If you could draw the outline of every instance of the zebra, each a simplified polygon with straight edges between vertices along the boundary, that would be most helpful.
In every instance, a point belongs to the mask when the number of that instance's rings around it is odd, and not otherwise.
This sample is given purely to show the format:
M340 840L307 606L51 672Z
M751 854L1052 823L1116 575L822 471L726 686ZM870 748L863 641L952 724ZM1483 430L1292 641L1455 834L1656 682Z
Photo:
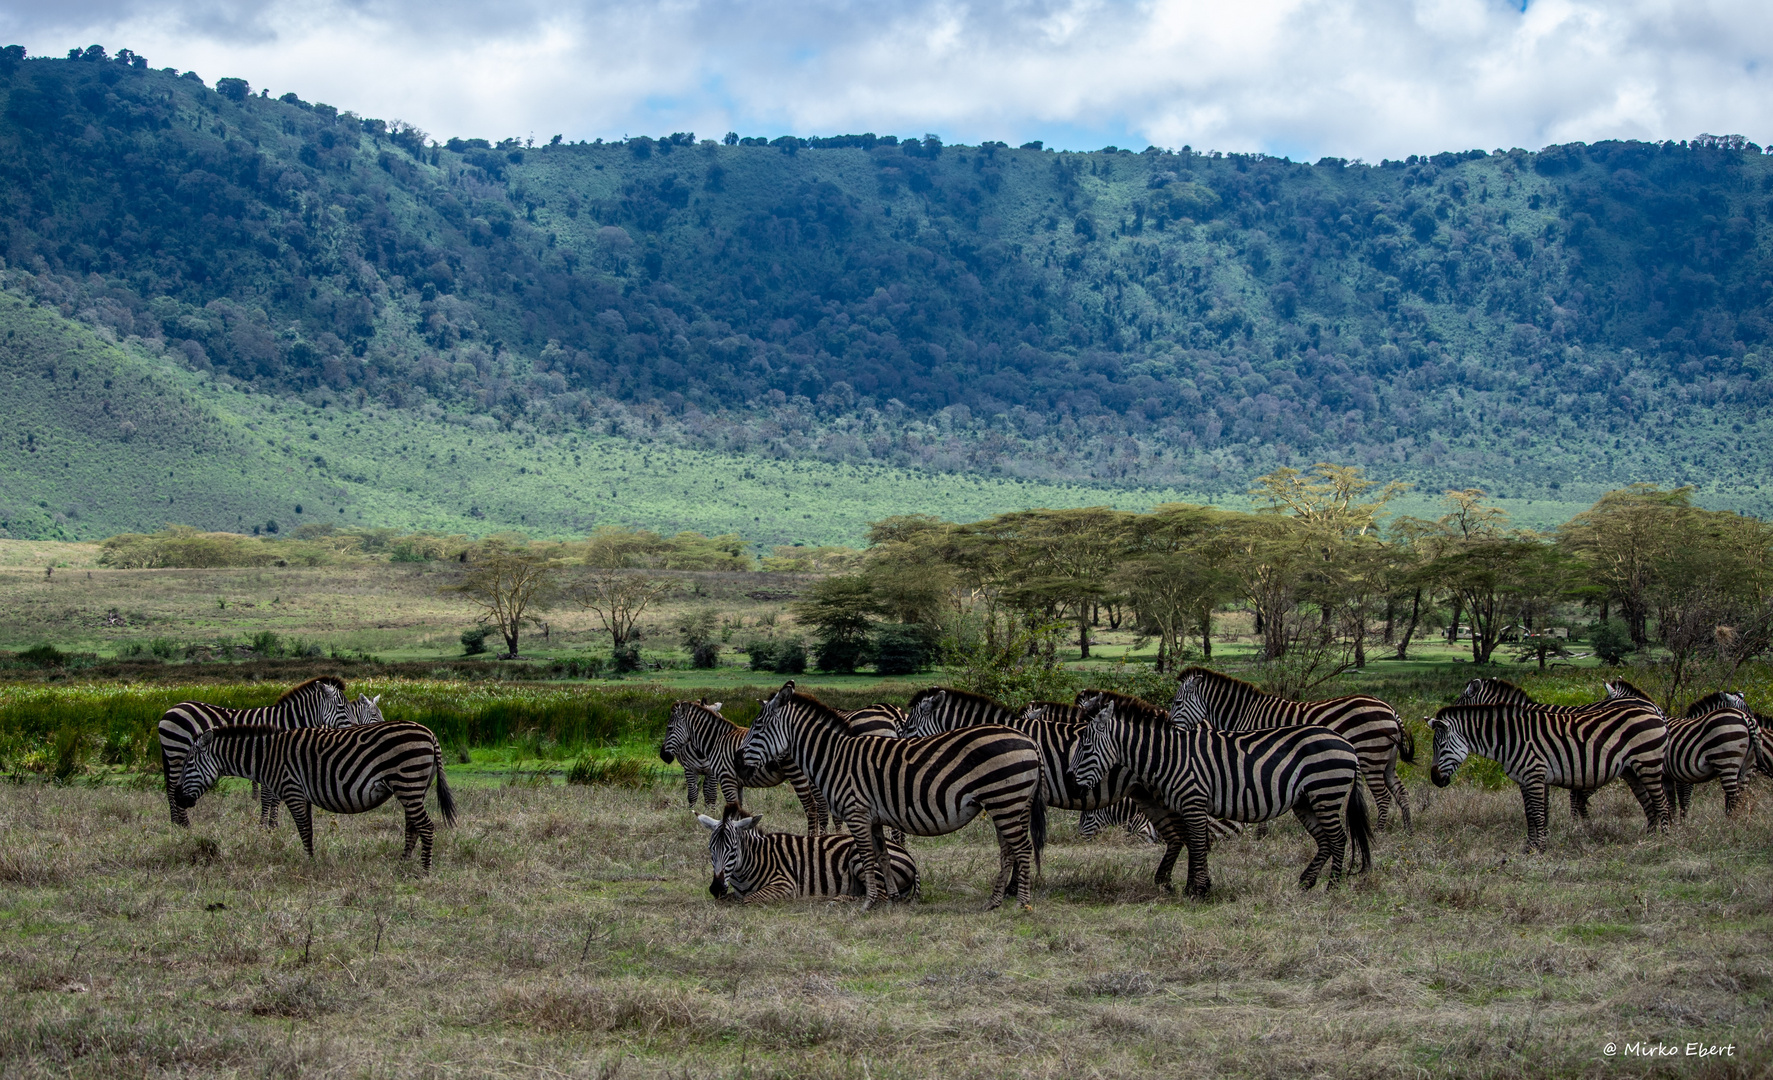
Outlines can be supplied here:
M1521 787L1527 823L1527 851L1543 851L1548 842L1547 791L1549 785L1594 790L1615 778L1623 777L1644 809L1650 831L1666 830L1670 819L1662 788L1668 727L1659 710L1647 701L1625 697L1601 707L1562 712L1544 706L1515 704L1452 705L1441 709L1428 723L1435 736L1430 778L1437 787L1446 787L1469 753L1498 760L1507 776Z
M742 770L738 755L746 729L720 714L721 702L709 705L705 698L699 701L681 700L673 702L659 756L665 764L680 762L684 768L690 809L695 809L699 787L706 805L741 805L744 787L771 787L790 782L807 816L809 835L820 835L829 829L824 800L813 788L802 771L791 764L779 769ZM721 802L715 802L717 792Z
M375 701L360 697L358 704L347 701L343 682L335 676L320 676L306 681L284 692L273 705L261 708L233 709L195 701L180 702L167 710L157 724L163 769L172 824L189 828L188 804L180 805L175 782L192 742L203 732L224 724L263 724L283 729L348 726L365 714L361 702L368 701L376 719L381 717ZM272 828L276 825L275 800L267 796L261 800L261 822ZM255 783L254 798L261 795Z
M845 834L801 836L765 832L759 815L748 815L736 805L727 805L721 819L699 814L698 821L712 833L709 845L714 874L708 891L718 900L730 895L742 902L749 903L821 896L866 897L862 860L855 837ZM907 850L900 844L887 842L887 894L892 901L915 900L919 890L918 868Z
M1741 794L1756 760L1760 741L1760 726L1740 695L1721 691L1692 703L1682 718L1667 720L1669 734L1663 775L1664 797L1682 822L1687 817L1694 785L1716 779L1724 791L1726 816L1735 817L1741 806Z
M1314 701L1295 701L1265 692L1252 684L1199 666L1181 672L1172 709L1185 702L1187 715L1211 719L1216 726L1225 731L1252 731L1266 728L1312 724L1328 727L1348 740L1360 754L1363 774L1377 806L1376 827L1385 827L1394 797L1405 829L1411 826L1411 811L1407 793L1396 771L1397 760L1414 762L1415 738L1389 704L1374 696L1361 694Z
M834 818L843 820L853 836L870 841L861 845L868 909L884 895L883 867L887 860L883 827L897 826L914 835L938 835L957 831L983 811L997 830L1001 866L987 910L1000 906L1012 881L1022 908L1032 911L1032 874L1046 835L1040 751L1023 733L997 725L973 727L924 738L886 739L853 736L843 716L808 694L797 693L792 679L773 695L743 741L743 760L748 769L794 761L829 800Z
M1126 825L1128 832L1156 844L1162 842L1157 829L1135 801L1126 798L1105 803L1098 792L1079 786L1069 771L1069 756L1084 723L1085 713L1075 705L1050 702L1035 702L1017 714L993 699L965 691L936 687L914 694L908 706L906 735L925 736L978 724L995 724L1013 728L1028 736L1041 749L1046 806L1080 812L1079 828L1088 839L1107 826ZM1180 844L1179 833L1173 838Z
M1112 699L1097 709L1072 752L1071 768L1080 783L1094 784L1118 767L1151 792L1180 819L1188 853L1187 895L1203 896L1212 888L1207 863L1211 817L1251 823L1269 820L1291 810L1315 840L1318 849L1299 878L1301 889L1313 888L1326 862L1330 865L1330 883L1340 880L1351 839L1362 871L1370 869L1372 831L1360 786L1361 760L1352 743L1336 732L1316 723L1225 733L1191 715L1156 718L1137 712L1124 713Z
M229 724L210 729L197 736L183 762L178 787L179 800L188 808L223 775L245 776L259 781L288 807L309 857L313 858L312 806L343 814L365 813L394 796L405 814L405 845L401 858L409 858L416 840L422 844L421 865L426 874L431 869L434 829L423 802L435 777L439 809L446 825L454 826L457 814L437 739L427 727L411 722L389 721L343 728L308 728L289 730L259 724Z
M842 713L853 734L883 737L899 737L906 721L906 711L895 706L878 702L853 711Z

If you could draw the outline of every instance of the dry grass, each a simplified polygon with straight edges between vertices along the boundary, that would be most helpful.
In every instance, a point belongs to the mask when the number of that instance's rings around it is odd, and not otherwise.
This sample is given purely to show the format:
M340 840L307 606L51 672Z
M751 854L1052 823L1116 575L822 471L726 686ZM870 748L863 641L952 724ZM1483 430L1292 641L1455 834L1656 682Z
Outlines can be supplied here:
M981 828L911 843L924 871L924 903L865 914L847 902L743 909L708 899L705 842L674 783L644 790L524 785L459 788L463 826L439 833L438 870L427 880L401 861L398 813L319 819L316 862L307 862L290 826L268 838L255 832L246 795L229 792L200 804L190 833L173 830L158 792L118 789L0 786L0 987L0 1072L16 1076L187 1072L230 1075L915 1076L1373 1075L1765 1075L1773 1066L1769 1029L1773 989L1773 812L1726 822L1715 789L1700 795L1697 818L1665 839L1645 839L1637 807L1621 789L1604 792L1587 827L1555 813L1551 851L1529 858L1516 794L1462 785L1425 793L1417 831L1382 836L1374 873L1341 891L1300 894L1292 885L1311 848L1294 823L1214 852L1215 896L1199 904L1160 895L1147 883L1156 852L1118 838L1079 844L1070 814L1058 818L1034 915L979 911L997 858ZM1605 1042L1734 1043L1734 1057L1647 1062L1602 1057ZM791 797L778 789L755 800L775 826L799 827Z

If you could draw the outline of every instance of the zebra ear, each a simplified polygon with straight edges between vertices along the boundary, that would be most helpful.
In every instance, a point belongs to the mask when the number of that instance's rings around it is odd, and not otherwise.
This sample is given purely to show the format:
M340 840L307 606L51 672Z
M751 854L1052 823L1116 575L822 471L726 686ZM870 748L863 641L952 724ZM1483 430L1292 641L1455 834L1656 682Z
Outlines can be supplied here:
M706 815L698 814L697 818L701 825L712 832L718 829L722 825L720 821Z
M721 702L715 702L707 707L714 713L720 713L723 703Z
M734 828L742 830L751 830L759 827L761 819L761 815L753 815L748 817L734 819L731 823Z

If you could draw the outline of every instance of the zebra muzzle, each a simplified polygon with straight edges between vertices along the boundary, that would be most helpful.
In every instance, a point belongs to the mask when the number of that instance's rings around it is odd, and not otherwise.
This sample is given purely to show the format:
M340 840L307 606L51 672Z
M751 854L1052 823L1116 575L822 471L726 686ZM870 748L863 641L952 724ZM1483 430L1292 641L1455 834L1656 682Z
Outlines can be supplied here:
M672 764L675 759L671 751L662 744L659 750L659 758L666 764Z
M727 891L724 881L724 875L716 874L713 878L709 887L709 891L712 897L719 899L723 898Z

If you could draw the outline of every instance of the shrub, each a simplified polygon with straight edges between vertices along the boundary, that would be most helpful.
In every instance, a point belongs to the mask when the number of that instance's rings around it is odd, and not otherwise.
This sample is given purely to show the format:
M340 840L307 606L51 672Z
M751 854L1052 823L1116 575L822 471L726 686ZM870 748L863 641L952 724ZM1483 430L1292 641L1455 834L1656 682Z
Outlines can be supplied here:
M154 656L163 660L171 660L179 650L177 644L170 639L157 637L151 640L148 646L149 650Z
M1597 622L1588 627L1586 635L1593 652L1602 662L1610 666L1619 666L1635 648L1623 620L1613 619L1603 622Z
M721 650L720 642L713 641L702 641L693 646L691 650L692 666L698 669L712 669L718 667Z
M18 653L17 660L40 667L48 668L65 666L68 656L47 642Z
M845 637L835 637L818 640L814 653L817 665L821 671L837 673L853 673L862 662L868 642Z
M612 652L612 669L618 673L631 673L641 670L642 665L639 645L631 642L614 648Z
M774 654L773 671L782 674L803 674L807 667L807 653L803 642L798 638L792 638L777 645Z
M922 627L903 624L884 624L875 629L871 648L874 665L879 675L905 675L923 670L934 660L935 647L930 634Z
M250 646L253 652L265 657L271 657L282 656L284 649L283 642L279 635L274 632L266 630L258 632L252 637Z
M748 655L750 671L775 672L776 643L768 640L759 639L746 644L745 649Z
M478 655L486 652L486 639L490 632L488 627L484 625L477 625L461 632L460 639L465 655Z

